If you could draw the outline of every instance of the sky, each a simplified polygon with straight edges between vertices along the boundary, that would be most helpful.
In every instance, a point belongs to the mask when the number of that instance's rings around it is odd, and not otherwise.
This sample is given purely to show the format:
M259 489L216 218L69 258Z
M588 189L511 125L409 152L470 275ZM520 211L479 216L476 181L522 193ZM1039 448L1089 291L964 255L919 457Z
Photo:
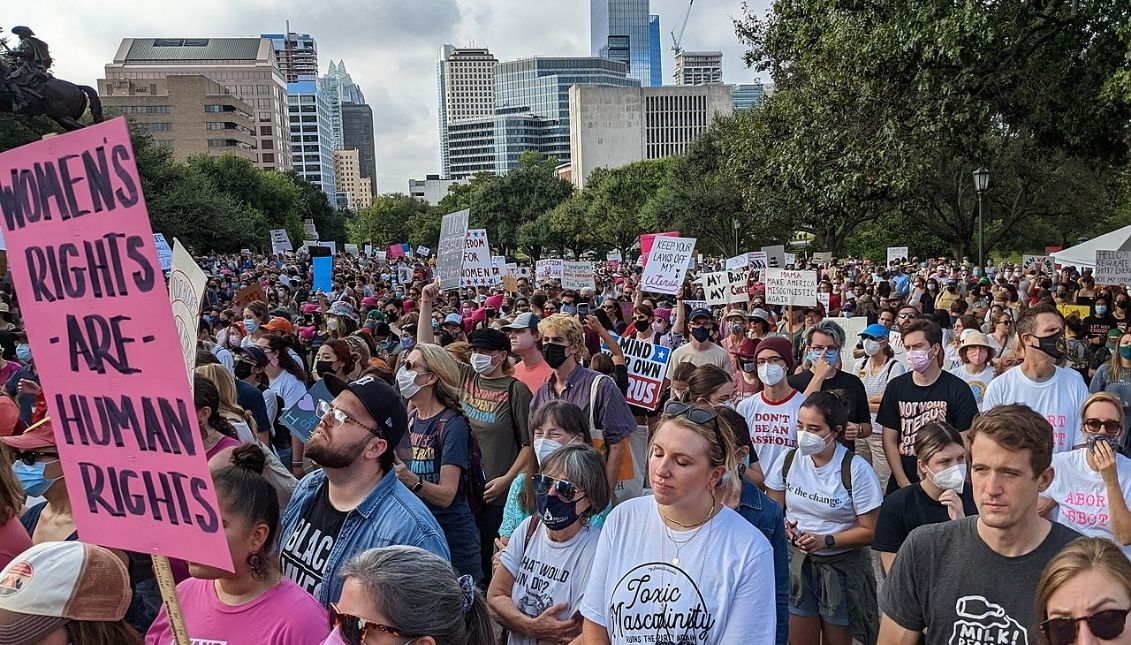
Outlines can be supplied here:
M28 25L51 47L56 77L94 86L124 37L243 37L284 31L289 19L291 31L312 34L317 41L320 73L325 73L331 60L342 60L373 109L379 193L408 192L407 180L440 173L437 115L436 62L440 45L487 47L500 61L533 56L589 56L590 4L584 0L328 0L195 0L188 2L121 0L49 0L17 3L3 13L11 23L2 25L7 32L13 25ZM682 44L687 50L721 50L724 54L724 82L742 83L760 80L757 72L747 69L741 59L745 49L734 33L732 20L742 16L742 0L698 0L691 12ZM670 83L674 66L671 31L679 28L688 7L688 0L651 0L651 13L660 15L665 83ZM748 0L750 10L764 16L771 0Z

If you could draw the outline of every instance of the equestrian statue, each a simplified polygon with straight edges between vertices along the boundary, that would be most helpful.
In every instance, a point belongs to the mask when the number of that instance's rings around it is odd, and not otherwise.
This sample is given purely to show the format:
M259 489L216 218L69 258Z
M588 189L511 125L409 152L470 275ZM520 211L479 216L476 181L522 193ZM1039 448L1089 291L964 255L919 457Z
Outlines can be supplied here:
M93 121L97 123L103 121L102 104L94 88L54 78L49 71L53 63L47 43L37 38L32 30L25 26L16 26L10 31L21 39L15 50L4 44L4 52L0 59L0 111L30 116L46 115L68 131L79 130L84 126L78 120L89 107Z

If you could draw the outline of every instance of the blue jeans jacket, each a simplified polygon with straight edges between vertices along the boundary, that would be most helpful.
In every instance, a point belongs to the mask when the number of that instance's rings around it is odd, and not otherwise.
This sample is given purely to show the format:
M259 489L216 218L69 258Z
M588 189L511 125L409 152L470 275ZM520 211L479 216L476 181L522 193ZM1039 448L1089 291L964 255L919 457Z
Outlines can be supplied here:
M370 549L394 545L416 546L450 561L450 553L443 533L432 515L421 501L390 472L384 476L373 490L358 507L348 513L326 563L322 585L317 600L325 606L338 600L344 583L337 572L352 556ZM324 472L319 470L309 474L299 483L282 515L279 544L285 544L302 516L318 494L320 487L327 481Z
M789 568L788 559L788 549L785 535L784 514L781 507L753 484L743 478L740 502L737 511L741 516L761 531L769 541L773 549L775 580L775 592L777 616L777 645L785 645L788 639Z

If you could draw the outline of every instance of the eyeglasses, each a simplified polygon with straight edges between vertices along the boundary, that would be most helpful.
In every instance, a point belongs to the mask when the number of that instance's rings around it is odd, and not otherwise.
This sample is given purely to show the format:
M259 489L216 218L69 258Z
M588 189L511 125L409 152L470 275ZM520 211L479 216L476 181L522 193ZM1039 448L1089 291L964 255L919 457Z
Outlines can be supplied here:
M610 305L606 306L602 306L602 310L603 309L607 311L614 311L616 310L616 306Z
M343 613L338 610L336 603L330 603L331 624L338 627L342 640L348 645L361 645L369 629L374 629L401 638L413 638L419 635L408 634L391 626L371 621L352 615Z
M22 451L17 453L16 454L16 458L29 466L35 465L40 457L49 457L57 460L59 457L58 453L38 451Z
M1094 418L1084 419L1084 428L1093 433L1098 432L1102 430L1110 434L1116 434L1122 429L1120 423L1116 420L1102 420Z
M1079 621L1085 621L1091 634L1100 640L1113 640L1122 634L1125 628L1126 618L1131 609L1110 609L1097 612L1091 615L1077 618L1053 618L1040 623L1039 628L1051 645L1071 645L1076 640Z
M916 313L907 312L905 313L899 313L897 318L904 319L914 319L918 317Z
M344 411L335 407L328 402L323 400L318 402L316 409L317 413L321 419L325 420L328 417L333 420L327 424L332 428L339 428L348 421L352 422L373 434L378 436L382 436L380 430L377 428L370 427L362 423Z
M571 502L584 496L581 490L573 483L566 480L553 478L545 474L539 473L532 478L533 489L536 494L543 495L547 494L552 487L555 489L557 496L566 502Z

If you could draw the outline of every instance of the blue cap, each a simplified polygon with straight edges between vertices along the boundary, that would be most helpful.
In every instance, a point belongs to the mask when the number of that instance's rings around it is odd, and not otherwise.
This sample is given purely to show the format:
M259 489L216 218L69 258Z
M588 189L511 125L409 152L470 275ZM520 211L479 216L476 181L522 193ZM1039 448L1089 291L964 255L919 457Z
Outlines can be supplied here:
M701 317L705 317L711 319L713 318L712 312L707 308L698 308L691 311L691 316L690 314L689 320L693 321L695 319Z
M858 336L869 337L875 339L888 339L890 330L882 324L875 323L866 327Z
M453 313L449 313L445 318L441 324L455 325L462 326L463 322L463 318L459 314Z

